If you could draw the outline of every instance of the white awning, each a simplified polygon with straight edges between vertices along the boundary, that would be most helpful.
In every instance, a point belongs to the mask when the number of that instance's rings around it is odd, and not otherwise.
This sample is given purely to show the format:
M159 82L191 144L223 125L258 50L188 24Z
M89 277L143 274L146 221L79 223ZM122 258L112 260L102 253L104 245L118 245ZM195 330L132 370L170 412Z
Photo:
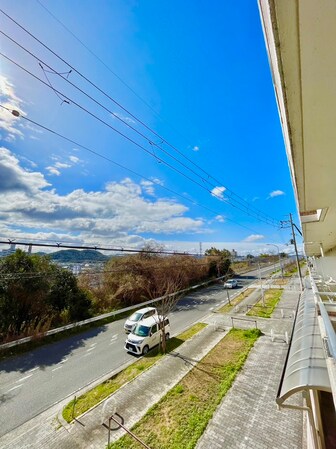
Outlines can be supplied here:
M300 391L313 389L331 392L331 388L326 363L317 317L317 313L312 290L305 290L301 297L299 304L291 341L276 401L280 405L284 403L290 396Z

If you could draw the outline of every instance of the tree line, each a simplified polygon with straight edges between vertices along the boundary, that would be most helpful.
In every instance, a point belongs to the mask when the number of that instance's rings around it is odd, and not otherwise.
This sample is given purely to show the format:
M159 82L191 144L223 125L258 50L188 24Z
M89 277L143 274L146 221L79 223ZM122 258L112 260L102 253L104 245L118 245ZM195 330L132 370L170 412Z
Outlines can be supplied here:
M218 250L214 248L207 250L203 259L185 255L166 255L147 253L152 247L147 247L142 251L132 255L113 257L105 264L103 272L98 273L92 272L82 274L78 277L51 261L48 256L32 255L20 250L0 260L0 341L6 341L29 335L40 334L52 328L139 303L175 292L211 278L228 274L230 270L230 253L226 250Z

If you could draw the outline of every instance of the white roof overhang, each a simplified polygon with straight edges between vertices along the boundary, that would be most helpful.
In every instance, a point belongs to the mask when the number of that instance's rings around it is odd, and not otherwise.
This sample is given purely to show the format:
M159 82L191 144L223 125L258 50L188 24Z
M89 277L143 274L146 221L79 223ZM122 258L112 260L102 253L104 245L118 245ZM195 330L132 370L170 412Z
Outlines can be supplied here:
M259 0L260 10L278 105L289 164L304 236L306 254L312 256L321 256L321 248L325 254L336 246L336 62L334 44L336 37L336 1L326 0L319 2L315 0Z

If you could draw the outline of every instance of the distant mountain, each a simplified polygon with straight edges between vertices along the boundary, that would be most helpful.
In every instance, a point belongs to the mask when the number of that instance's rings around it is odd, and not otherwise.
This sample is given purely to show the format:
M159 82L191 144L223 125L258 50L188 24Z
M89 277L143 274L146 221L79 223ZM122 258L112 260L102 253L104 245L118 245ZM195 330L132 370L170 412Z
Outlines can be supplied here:
M68 250L62 250L49 254L50 258L55 261L63 263L80 263L105 262L110 258L104 255L98 251L94 250L74 250L70 249Z

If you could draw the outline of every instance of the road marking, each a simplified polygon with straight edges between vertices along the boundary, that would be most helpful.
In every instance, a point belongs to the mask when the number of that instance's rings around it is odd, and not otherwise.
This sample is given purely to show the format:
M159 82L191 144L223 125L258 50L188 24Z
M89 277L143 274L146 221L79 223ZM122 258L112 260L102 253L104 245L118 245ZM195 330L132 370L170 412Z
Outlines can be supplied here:
M95 349L95 347L91 347L87 349L86 352L89 352Z
M116 340L118 336L118 334L115 334L111 336L111 341Z
M5 394L10 392L18 388L22 387L22 384L15 386L8 390Z
M39 369L39 367L36 367L28 371L28 373L33 372Z
M33 376L33 374L29 374L31 375L28 375L16 381L16 383L23 381Z
M91 347L95 347L97 343L94 343L89 346Z
M52 372L57 370L63 368L62 364L61 366L57 366L56 368L52 369Z
M68 359L68 357L64 357L61 361L60 363L62 364L65 363Z
M211 307L210 309L209 307L209 310L213 310L214 308L215 307Z

